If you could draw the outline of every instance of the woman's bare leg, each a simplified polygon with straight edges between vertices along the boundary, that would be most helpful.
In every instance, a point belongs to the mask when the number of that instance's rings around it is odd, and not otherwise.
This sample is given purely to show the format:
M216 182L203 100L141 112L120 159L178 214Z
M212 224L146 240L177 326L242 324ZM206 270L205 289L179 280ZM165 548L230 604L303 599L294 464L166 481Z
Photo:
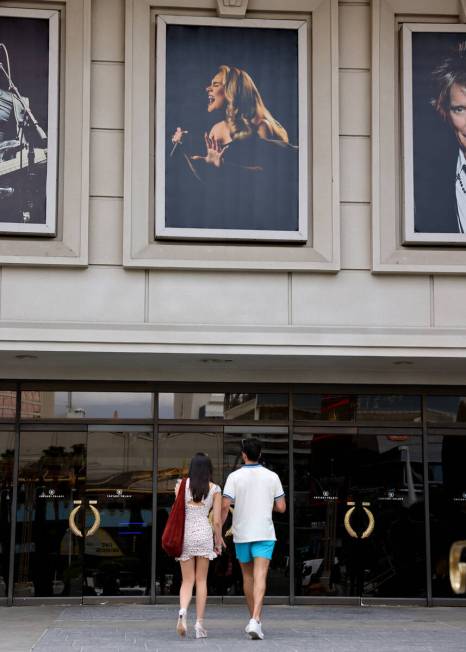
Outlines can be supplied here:
M195 562L194 557L186 561L180 561L180 564L182 576L182 583L180 589L180 609L188 609L191 599L196 575L195 574Z
M209 565L209 559L201 557L196 557L195 575L196 589L196 617L198 622L203 623L204 616L207 597L207 577Z

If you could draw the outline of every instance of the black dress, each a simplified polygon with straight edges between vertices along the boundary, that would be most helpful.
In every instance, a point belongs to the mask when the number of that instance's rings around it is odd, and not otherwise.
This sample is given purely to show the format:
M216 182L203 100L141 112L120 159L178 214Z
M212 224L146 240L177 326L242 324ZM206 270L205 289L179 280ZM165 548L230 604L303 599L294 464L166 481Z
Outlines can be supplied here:
M223 164L218 168L203 161L192 161L185 145L177 146L172 157L168 156L166 171L166 227L190 228L294 231L298 230L298 148L278 141L265 140L255 136L233 141L227 147L223 156ZM205 150L205 144L197 152Z

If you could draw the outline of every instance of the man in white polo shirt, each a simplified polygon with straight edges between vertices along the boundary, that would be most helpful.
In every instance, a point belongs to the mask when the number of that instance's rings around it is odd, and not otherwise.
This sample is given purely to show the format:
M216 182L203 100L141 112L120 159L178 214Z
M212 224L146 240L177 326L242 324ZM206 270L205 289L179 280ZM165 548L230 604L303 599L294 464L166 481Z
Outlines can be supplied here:
M244 465L229 475L224 488L222 506L222 520L225 521L230 505L234 503L233 522L232 526L237 558L242 569L244 593L250 614L250 619L245 631L253 639L264 639L261 624L261 615L268 571L276 539L272 516L272 510L282 513L286 512L286 503L281 482L277 474L263 467L259 462L261 451L261 443L255 438L243 439L241 452Z

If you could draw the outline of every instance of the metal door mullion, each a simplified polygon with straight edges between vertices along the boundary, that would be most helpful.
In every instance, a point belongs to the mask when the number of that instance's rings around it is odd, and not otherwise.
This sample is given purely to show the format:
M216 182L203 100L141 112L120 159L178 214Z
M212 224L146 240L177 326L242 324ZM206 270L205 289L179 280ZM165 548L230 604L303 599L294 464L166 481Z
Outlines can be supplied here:
M157 420L158 400L156 399L154 404L153 446L152 467L152 527L151 550L151 563L150 586L150 600L151 604L156 604L156 575L157 553L157 523L158 487L158 427Z
M289 527L289 603L292 607L295 603L295 554L294 519L294 456L293 433L293 402L292 404L293 395L290 390L288 401L289 411L288 434L289 480L288 479L289 493L288 499Z
M7 602L8 606L13 606L14 576L15 551L16 537L17 513L18 486L20 441L20 428L19 424L20 408L20 393L18 388L16 395L16 418L14 448L14 459L12 483L12 497L10 517L10 547L9 562L8 583Z
M427 606L432 606L432 588L431 565L431 552L430 529L430 503L428 470L429 450L427 416L426 396L422 394L421 399L422 421L423 426L422 435L423 467L424 483L424 506L425 528L425 542L426 564L426 577L427 599Z

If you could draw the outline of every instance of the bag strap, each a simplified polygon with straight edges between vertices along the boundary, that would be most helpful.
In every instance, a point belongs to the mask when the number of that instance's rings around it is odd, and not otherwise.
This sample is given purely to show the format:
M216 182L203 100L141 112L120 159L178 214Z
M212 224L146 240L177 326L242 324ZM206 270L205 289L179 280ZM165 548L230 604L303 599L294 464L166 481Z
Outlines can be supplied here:
M178 492L176 500L177 503L178 501L184 505L185 503L185 492L187 480L188 479L184 478L181 481Z

